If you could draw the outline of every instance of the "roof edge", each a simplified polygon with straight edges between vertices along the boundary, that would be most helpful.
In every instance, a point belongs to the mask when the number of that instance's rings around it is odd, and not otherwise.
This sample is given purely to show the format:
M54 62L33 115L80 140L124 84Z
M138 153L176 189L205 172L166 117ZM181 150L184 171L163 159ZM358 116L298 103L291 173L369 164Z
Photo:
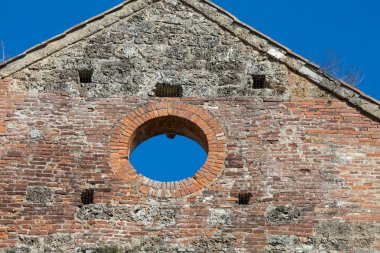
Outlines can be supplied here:
M69 34L83 28L88 24L101 19L105 17L107 15L117 11L121 9L126 5L136 1L138 0L126 0L120 4L105 11L74 26L57 35L38 44L11 58L1 63L0 64L0 70L11 63L15 61L25 57L28 54L43 48L47 46L50 43L61 39L65 37Z
M286 53L291 54L310 65L314 67L319 68L319 65L312 62L306 58L296 53L287 47L273 39L272 38L256 29L240 20L235 16L226 10L222 8L208 0L200 0L215 8L219 11L230 17L232 19L238 24L255 33L256 34L269 41L273 44L277 46L286 52Z
M321 87L328 90L339 97L346 100L366 112L380 119L380 102L349 84L326 74L322 71L318 65L299 55L280 43L241 21L227 11L208 0L178 0L190 6L220 26L226 29L233 34L256 49L267 54L272 58L285 64L293 71L303 76L312 81ZM52 48L49 52L32 57L32 62L20 68L12 69L9 74L1 75L1 70L22 59L33 53L48 47L51 43L59 41L71 34L86 27L94 22L105 18L109 15L116 12L133 3L141 3L140 7L131 8L131 13L122 16L119 20L133 14L155 2L162 0L128 0L92 18L86 20L75 26L68 29L62 33L43 42L4 62L0 64L0 78L5 78L25 67L60 50L62 48ZM205 4L208 8L200 5ZM93 31L92 34L96 33L98 31Z
M236 17L227 11L208 0L181 0L199 11L203 14L247 43L253 46L260 51L267 53L274 59L285 64L293 71L301 75L310 80L319 86L330 91L330 92L354 105L364 111L380 119L380 101L368 95L349 84L325 73L321 70L319 65L315 64L291 50L285 46L236 18ZM254 35L265 40L270 43L264 46L257 42L249 38ZM210 17L211 9L227 16L230 20L215 15L214 18ZM208 5L210 9L202 11L199 5L199 1ZM235 32L234 29L236 25L240 26L248 32L241 31Z

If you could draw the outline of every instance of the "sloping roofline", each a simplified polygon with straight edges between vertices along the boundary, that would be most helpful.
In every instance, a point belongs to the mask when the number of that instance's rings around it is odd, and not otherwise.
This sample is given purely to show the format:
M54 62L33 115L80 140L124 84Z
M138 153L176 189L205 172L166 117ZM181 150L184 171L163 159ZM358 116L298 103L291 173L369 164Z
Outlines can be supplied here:
M323 88L354 105L364 111L380 120L380 102L357 89L347 83L330 76L322 72L320 67L264 34L241 21L227 11L208 0L178 0L193 8L204 15L211 20L252 46L259 51L267 53L271 57L285 64L293 71L307 78ZM37 45L10 59L0 64L0 78L4 78L62 49L52 47L49 51L30 59L25 58L30 55L45 48L50 44L61 40L79 30L83 29L87 26L112 14L122 9L126 9L126 5L130 5L129 14L124 15L120 15L120 20L143 9L153 3L162 0L130 0L122 3L67 30L60 34ZM20 66L10 69L12 63L25 60L25 63ZM94 29L92 34L98 31Z

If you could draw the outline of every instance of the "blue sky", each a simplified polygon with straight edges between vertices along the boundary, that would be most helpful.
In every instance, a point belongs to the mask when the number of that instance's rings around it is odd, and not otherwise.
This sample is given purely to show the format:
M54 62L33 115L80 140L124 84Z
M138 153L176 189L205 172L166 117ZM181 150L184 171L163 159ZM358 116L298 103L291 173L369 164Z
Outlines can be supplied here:
M324 60L327 50L331 50L341 57L344 66L358 66L365 74L365 78L358 88L380 101L380 14L380 1L374 0L322 0L316 1L294 0L212 0L217 4L248 24L271 37L297 53L319 64ZM122 2L121 0L73 0L57 1L37 0L33 1L19 0L1 0L0 5L1 14L0 33L0 39L5 43L7 56L16 56L32 46L42 42L89 18L106 10ZM198 166L202 158L202 150L193 147L187 156L192 158L188 163L194 162L193 166ZM177 138L172 144L177 143L177 150L185 150L195 143ZM152 141L146 149L161 150L166 141L162 140L157 142ZM169 176L162 178L169 181L174 180L170 175L174 172L166 172ZM142 155L141 160L147 158ZM164 175L162 170L157 170Z
M203 148L196 142L184 136L178 135L173 139L166 138L166 135L160 135L149 139L139 145L132 153L130 157L130 162L137 171L137 172L155 180L162 181L175 181L194 176L194 175L202 166L206 162L207 154ZM149 157L145 155L149 153Z

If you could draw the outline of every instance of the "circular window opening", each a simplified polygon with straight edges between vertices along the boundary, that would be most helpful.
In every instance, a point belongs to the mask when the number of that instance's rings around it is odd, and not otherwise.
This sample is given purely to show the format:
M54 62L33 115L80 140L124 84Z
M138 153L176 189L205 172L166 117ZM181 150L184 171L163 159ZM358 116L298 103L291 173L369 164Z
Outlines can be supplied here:
M109 151L110 164L118 177L127 184L132 191L136 191L146 196L154 196L160 198L180 197L187 196L199 191L214 181L220 174L223 168L225 158L226 138L222 129L218 121L201 108L185 103L180 102L162 101L147 104L137 108L124 117L114 129L110 143L110 153ZM182 177L188 177L182 180L170 179L176 182L168 181L162 182L163 178L151 179L153 177L140 170L139 172L135 169L136 164L132 165L130 161L134 159L134 151L138 152L139 146L143 146L145 141L155 137L160 138L161 135L176 139L187 138L198 144L204 151L203 157L207 156L205 163L196 172L192 177L190 174ZM145 155L144 155L146 159L151 159ZM179 150L185 153L184 149ZM159 169L158 172L163 173ZM177 168L177 171L182 168ZM171 152L165 151L170 154Z
M196 173L203 165L207 158L208 146L207 137L197 125L187 119L175 116L165 116L152 119L137 128L133 135L133 140L131 144L129 160L138 173L143 175L153 180L164 182L178 181L186 178L193 177Z
M155 136L143 142L134 149L130 156L130 161L132 165L138 173L156 181L167 182L179 181L186 178L193 177L206 161L207 155L206 151L195 141L185 136L171 133Z

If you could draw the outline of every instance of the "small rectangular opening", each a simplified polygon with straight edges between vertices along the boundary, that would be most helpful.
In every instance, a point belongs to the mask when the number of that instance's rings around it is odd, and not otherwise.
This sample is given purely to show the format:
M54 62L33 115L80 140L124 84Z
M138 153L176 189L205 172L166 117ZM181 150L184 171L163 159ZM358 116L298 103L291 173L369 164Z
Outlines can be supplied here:
M252 77L253 81L252 88L255 89L264 89L265 87L265 75L253 75Z
M92 75L93 71L91 70L84 69L86 70L81 70L79 71L79 75L80 83L91 83L92 81Z
M179 85L172 85L164 83L160 83L162 84L157 84L155 90L155 96L158 97L182 97L182 87Z
M245 193L239 193L238 198L238 204L243 205L248 205L251 197L252 195L252 194L248 192L243 192Z
M81 194L81 198L82 204L86 205L91 204L95 203L94 202L94 190L92 189L86 189L84 190L83 190Z

